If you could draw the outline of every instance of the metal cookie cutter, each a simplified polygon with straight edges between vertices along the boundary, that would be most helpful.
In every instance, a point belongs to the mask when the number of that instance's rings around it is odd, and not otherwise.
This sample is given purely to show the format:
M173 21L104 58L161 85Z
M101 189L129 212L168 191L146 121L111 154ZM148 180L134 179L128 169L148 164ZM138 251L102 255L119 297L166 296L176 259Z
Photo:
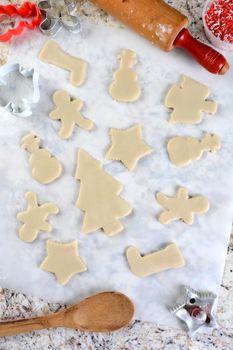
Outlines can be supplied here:
M7 64L0 67L0 107L4 108L9 112L17 116L22 117L29 117L32 113L32 109L38 102L40 97L39 84L39 74L32 68L27 69L23 67L17 63L13 64Z
M78 19L76 12L75 14L76 8L76 4L74 0L43 0L38 3L39 8L44 14L45 18L40 25L40 29L45 35L52 36L56 35L59 30L64 27L71 32L76 33L80 32L80 23Z
M182 300L180 304L174 306L170 311L174 314L180 319L185 322L190 336L193 336L196 332L202 328L214 328L218 327L214 314L215 305L217 296L213 293L209 292L200 292L186 286L184 287L184 291Z

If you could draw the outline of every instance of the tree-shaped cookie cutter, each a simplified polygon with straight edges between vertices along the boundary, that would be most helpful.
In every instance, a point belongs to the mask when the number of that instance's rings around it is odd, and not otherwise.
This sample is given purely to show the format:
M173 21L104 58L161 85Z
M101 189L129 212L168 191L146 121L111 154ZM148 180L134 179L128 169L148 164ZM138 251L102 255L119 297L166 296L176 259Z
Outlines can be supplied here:
M80 23L77 16L75 12L76 8L76 4L74 0L43 0L38 3L39 9L43 12L45 17L40 26L40 30L45 34L49 36L55 36L59 30L63 27L70 31L70 32L77 33L80 31Z
M39 74L32 68L25 68L17 63L7 64L0 68L0 106L9 112L17 116L22 117L29 117L32 113L32 109L39 101L40 96L39 85Z

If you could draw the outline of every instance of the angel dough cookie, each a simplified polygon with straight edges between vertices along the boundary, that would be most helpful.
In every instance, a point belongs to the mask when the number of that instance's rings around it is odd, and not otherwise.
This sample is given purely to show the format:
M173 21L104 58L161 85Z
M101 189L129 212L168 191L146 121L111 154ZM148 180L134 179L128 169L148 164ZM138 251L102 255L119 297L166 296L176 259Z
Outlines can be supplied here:
M182 78L180 86L173 85L168 92L165 99L165 106L173 109L168 122L173 123L196 124L201 122L202 111L207 112L205 113L215 114L217 110L217 105L215 102L206 100L210 93L209 89L208 87L185 76L182 76Z
M63 90L57 90L53 96L53 100L57 108L51 112L50 111L49 117L54 120L60 120L62 125L59 133L60 138L67 139L71 136L74 129L75 125L77 125L84 129L89 130L93 127L93 123L91 120L84 118L80 112L83 106L83 102L79 99L72 100L67 92Z
M32 169L32 177L36 180L42 184L46 184L50 183L59 177L60 177L62 171L62 167L60 162L56 158L51 155L49 151L40 147L40 138L37 136L30 133L22 138L21 146L29 152L31 153L29 159L29 163Z
M22 240L26 242L30 242L34 241L37 237L40 231L44 231L51 232L53 226L47 222L48 215L55 214L59 213L59 208L55 204L51 203L45 203L41 205L38 205L37 195L32 192L28 192L24 194L28 205L27 210L17 214L17 219L23 223L19 231L19 236Z
M120 66L118 70L114 72L113 77L113 81L109 88L109 93L112 97L114 99L121 102L131 102L135 101L139 98L141 94L141 90L138 81L137 74L132 70L133 65L137 63L136 57L136 53L128 49L123 49L119 57L120 59Z
M178 167L183 167L189 165L192 161L200 159L205 151L216 152L221 147L221 143L219 139L216 135L206 133L202 139L200 140L196 138L192 137L175 137L169 140L167 145L167 149L171 162Z
M139 159L153 152L152 148L151 148L143 141L141 126L139 125L135 125L130 128L125 130L115 129L110 129L110 133L112 142L112 144L105 157L110 160L119 160L129 169L127 170L133 171L136 167Z
M61 48L54 40L50 39L44 45L39 55L39 58L42 62L52 64L58 67L70 71L70 83L75 86L79 86L83 84L85 80L87 67L87 63L82 59L72 56L63 51Z
M139 277L145 277L169 269L176 268L180 268L185 265L185 261L177 245L172 243L164 249L154 252L148 255L142 256L138 249L135 247L131 246L127 249L126 254L129 265L132 273Z
M184 221L187 224L193 224L194 220L194 213L201 214L206 213L209 208L209 202L207 198L203 196L190 197L186 188L180 186L175 197L169 197L162 193L158 192L156 197L158 202L167 209L167 210L162 213L159 218L160 223L164 224L168 224L172 221L180 219Z
M47 242L47 256L43 261L40 266L41 269L48 272L54 273L56 277L59 284L64 285L71 279L73 275L86 271L87 269L84 263L78 254L78 241L72 241L68 243L63 243L55 241L49 240Z
M128 215L132 210L128 203L123 199L119 195L123 188L123 186L118 181L103 170L101 162L93 158L84 150L80 149L77 158L77 165L75 178L80 181L80 188L76 206L77 207L85 212L83 223L81 230L84 233L89 233L102 228L107 235L114 235L122 231L124 227L118 219Z

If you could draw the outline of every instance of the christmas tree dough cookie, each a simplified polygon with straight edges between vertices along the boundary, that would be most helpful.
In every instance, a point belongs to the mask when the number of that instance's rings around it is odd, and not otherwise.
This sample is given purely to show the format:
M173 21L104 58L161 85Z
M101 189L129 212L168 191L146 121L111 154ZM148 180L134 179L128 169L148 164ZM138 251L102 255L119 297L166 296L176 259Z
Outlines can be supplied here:
M44 45L39 55L39 58L42 62L52 64L60 68L70 71L70 83L75 86L79 86L83 84L85 80L87 67L87 63L82 59L72 56L63 51L60 47L54 40L50 39Z
M185 265L185 261L177 245L172 243L164 249L154 252L148 255L142 256L137 248L132 246L129 247L126 252L127 259L132 273L139 277L144 277L170 269L175 268L180 268Z
M101 162L93 158L84 150L80 149L77 158L77 166L75 178L80 181L80 186L79 195L76 204L77 207L85 212L83 223L81 230L84 233L89 233L102 228L107 235L113 235L118 233L123 230L123 226L118 219L128 215L132 210L128 203L118 195L122 192L123 187L119 182L103 170Z
M110 133L112 142L112 144L106 155L106 159L113 160L118 160L122 162L128 169L128 170L133 171L136 167L139 159L153 152L152 148L151 148L143 141L141 126L139 125L135 125L128 129L124 130L114 129L110 129Z
M37 136L30 133L21 138L23 139L21 144L24 149L31 153L29 159L29 163L32 169L32 176L34 179L42 184L46 184L50 183L56 179L61 175L62 169L61 163L57 159L51 155L49 151L40 147L40 138Z
M132 70L133 65L137 63L136 57L136 53L129 49L125 49L121 51L120 57L120 66L118 70L114 72L113 78L113 82L111 84L109 88L109 93L112 97L114 99L121 102L131 102L135 101L139 98L141 94L141 90L138 81L137 74Z
M93 127L93 123L91 120L84 118L80 112L83 106L83 102L79 99L72 100L67 92L63 90L57 90L53 96L53 100L57 108L51 112L50 111L49 117L52 119L61 121L61 128L59 132L59 137L63 139L67 139L71 136L76 124L78 126L84 129L89 130Z
M17 219L23 223L19 231L19 236L22 240L26 242L30 242L34 241L37 237L40 231L52 232L52 225L47 222L48 215L55 214L59 213L59 208L55 204L51 203L45 203L41 205L38 205L37 196L34 192L28 192L24 194L28 205L27 210L17 214Z
M168 224L172 221L180 219L184 221L187 224L193 224L194 220L194 213L198 214L202 214L207 212L209 208L209 202L207 198L203 196L190 197L186 188L180 186L175 197L169 197L162 193L158 192L156 197L158 202L167 210L162 213L159 218L160 223L164 224Z
M215 102L206 100L210 93L209 89L208 87L185 76L182 76L182 78L180 86L173 85L168 92L165 99L165 106L173 109L169 121L171 123L197 124L201 122L202 112L210 113L211 114L215 114L217 110L217 105Z
M195 160L199 160L202 156L205 151L215 152L220 149L221 145L219 138L215 135L206 133L202 139L200 140L196 138L192 137L175 137L169 140L167 145L167 149L171 162L178 167L182 167L186 166Z
M71 279L73 275L86 271L87 269L84 263L81 259L78 254L78 241L72 241L68 243L63 243L55 241L49 240L47 242L47 256L43 261L40 266L41 269L48 272L54 273L56 277L59 284L64 285Z

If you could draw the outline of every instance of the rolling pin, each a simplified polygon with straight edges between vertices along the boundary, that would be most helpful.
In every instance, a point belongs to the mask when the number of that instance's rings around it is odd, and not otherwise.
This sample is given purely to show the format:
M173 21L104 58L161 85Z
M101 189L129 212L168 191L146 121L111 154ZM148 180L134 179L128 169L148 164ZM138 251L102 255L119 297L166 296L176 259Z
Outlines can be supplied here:
M211 73L216 74L225 74L229 67L229 66L224 56L209 46L200 42L191 36L187 28L189 22L187 18L179 12L161 0L90 0L95 4L108 13L118 19L154 44L158 46L165 51L170 51L175 47L181 48L193 56L194 59Z

